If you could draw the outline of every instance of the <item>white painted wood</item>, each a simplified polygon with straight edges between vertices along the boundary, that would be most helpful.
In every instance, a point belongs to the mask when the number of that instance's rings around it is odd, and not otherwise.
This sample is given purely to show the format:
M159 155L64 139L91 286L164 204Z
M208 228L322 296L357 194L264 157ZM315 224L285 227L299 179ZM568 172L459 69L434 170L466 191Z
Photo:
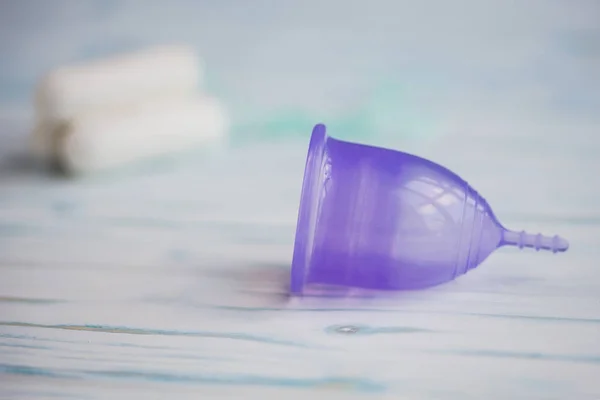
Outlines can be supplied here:
M466 178L476 182L512 181L512 185L489 185L502 219L512 227L561 234L571 241L571 250L561 255L512 250L496 252L480 267L452 283L429 290L369 301L349 300L288 301L284 298L293 244L294 229L306 142L241 147L219 157L191 161L153 172L74 182L3 183L0 199L0 390L6 398L86 397L91 398L165 397L282 398L405 398L594 398L600 395L600 307L600 284L597 263L600 235L597 206L583 213L566 200L552 202L555 211L543 204L543 193L509 169L492 170L485 164L470 162L461 155L479 151L476 145L457 147L452 160L463 162ZM517 164L529 151L513 141L512 158ZM558 180L556 190L576 188L572 182ZM539 208L517 201L524 197L539 200ZM503 155L489 153L488 166ZM599 163L581 156L574 163Z

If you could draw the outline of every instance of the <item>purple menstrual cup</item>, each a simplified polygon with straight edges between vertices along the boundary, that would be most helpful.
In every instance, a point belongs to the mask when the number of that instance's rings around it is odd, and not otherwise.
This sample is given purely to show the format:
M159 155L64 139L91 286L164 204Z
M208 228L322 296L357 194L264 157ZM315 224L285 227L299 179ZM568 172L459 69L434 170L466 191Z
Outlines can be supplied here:
M562 252L568 250L569 242L558 236L551 237L507 230L497 219L487 202L467 182L446 168L425 159L398 151L342 141L327 136L325 126L319 123L313 130L307 157L298 218L291 274L291 292L295 295L314 293L327 294L343 293L350 288L373 290L407 290L424 288L450 281L476 267L497 248L506 245Z

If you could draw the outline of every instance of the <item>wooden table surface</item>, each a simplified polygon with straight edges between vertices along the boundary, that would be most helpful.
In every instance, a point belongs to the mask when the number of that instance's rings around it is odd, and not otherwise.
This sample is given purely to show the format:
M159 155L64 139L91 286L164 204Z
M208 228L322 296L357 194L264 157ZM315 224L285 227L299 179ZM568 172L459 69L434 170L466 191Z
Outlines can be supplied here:
M286 300L285 293L293 245L296 216L307 141L245 145L216 156L156 166L148 170L72 182L18 169L10 153L18 146L5 146L0 177L0 398L13 399L247 398L516 399L600 399L600 207L598 187L600 141L585 128L566 138L567 126L552 125L538 129L539 134L507 133L501 125L495 131L450 135L414 150L450 167L470 181L489 201L508 227L561 235L569 239L572 248L564 254L511 250L498 251L476 270L442 287L375 300ZM7 135L3 143L19 141Z

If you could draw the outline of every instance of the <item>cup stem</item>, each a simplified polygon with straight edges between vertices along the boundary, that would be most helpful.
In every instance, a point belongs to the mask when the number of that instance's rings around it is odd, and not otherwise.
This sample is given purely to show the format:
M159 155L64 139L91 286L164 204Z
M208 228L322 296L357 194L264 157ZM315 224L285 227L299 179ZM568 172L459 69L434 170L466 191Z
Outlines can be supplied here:
M524 231L519 232L506 230L503 233L502 245L506 245L519 247L520 249L525 248L532 248L537 251L544 250L552 251L553 253L566 251L569 247L569 244L567 240L557 235L553 236L547 236L540 233L536 234L528 233Z

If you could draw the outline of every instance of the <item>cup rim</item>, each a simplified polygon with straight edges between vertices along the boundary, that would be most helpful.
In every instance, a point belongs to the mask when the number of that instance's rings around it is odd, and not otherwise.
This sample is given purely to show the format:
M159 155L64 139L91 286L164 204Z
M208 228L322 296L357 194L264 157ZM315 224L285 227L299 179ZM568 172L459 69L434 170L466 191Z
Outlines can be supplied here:
M292 261L290 283L290 292L297 295L302 294L308 265L310 262L310 256L308 247L311 246L310 241L310 235L314 233L315 228L314 223L315 214L319 208L320 198L318 194L319 187L316 181L319 179L319 167L322 163L325 152L325 146L327 138L326 128L324 124L316 124L312 132L306 159L296 228L293 257Z

